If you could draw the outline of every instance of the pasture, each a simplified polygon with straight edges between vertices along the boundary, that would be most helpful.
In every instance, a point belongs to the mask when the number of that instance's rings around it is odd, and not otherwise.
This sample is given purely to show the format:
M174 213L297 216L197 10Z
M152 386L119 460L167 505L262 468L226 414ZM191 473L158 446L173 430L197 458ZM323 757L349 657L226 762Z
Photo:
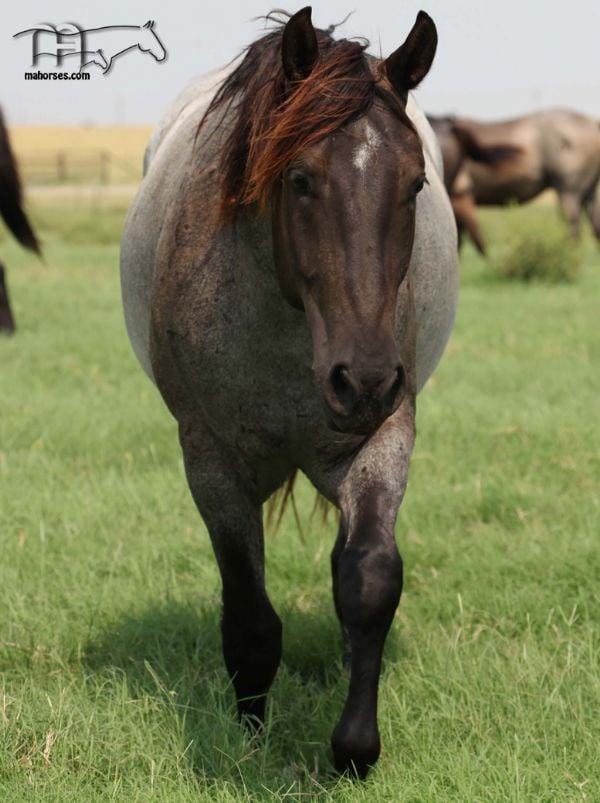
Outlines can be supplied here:
M222 662L219 631L219 580L212 551L185 484L174 424L131 353L122 322L118 280L118 239L125 208L100 201L86 208L56 201L31 209L46 251L43 265L0 235L19 330L15 338L0 340L0 534L2 545L0 651L0 798L4 801L226 801L249 800L442 801L591 801L600 799L600 562L597 557L600 522L599 326L600 254L588 236L579 281L565 286L500 282L469 246L463 251L460 314L447 353L418 403L418 434L406 499L398 521L397 538L405 564L405 591L388 641L380 697L381 759L365 785L332 776L327 741L343 701L347 679L340 661L341 644L331 600L329 561L336 521L311 518L313 492L303 483L295 496L303 531L288 510L280 529L267 535L267 587L284 624L284 659L270 695L268 727L262 739L250 738L235 722L233 694ZM481 214L490 242L507 235L503 211ZM546 226L555 226L554 208L518 209L519 215L546 216Z

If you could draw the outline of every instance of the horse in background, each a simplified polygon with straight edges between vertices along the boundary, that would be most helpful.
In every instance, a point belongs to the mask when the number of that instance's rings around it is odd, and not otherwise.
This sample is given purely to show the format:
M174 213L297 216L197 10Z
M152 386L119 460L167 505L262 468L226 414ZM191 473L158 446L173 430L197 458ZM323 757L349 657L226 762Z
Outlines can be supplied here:
M582 210L588 216L596 238L600 241L600 125L597 121L582 114L562 109L555 109L497 123L480 122L452 116L451 136L439 140L446 158L451 159L458 146L455 140L471 139L480 153L496 150L498 157L490 161L474 158L468 154L454 177L449 190L457 218L458 227L468 230L479 249L485 248L474 205L501 205L512 202L525 203L549 188L557 192L561 210L573 237L579 237Z
M328 31L313 28L308 6L253 43L234 65L198 79L174 102L153 136L145 158L146 174L127 219L121 245L121 282L126 323L133 350L178 423L188 485L209 532L222 579L222 643L241 718L259 725L264 719L266 697L282 656L282 624L265 589L262 504L298 470L342 513L331 560L334 605L349 657L350 678L346 701L331 741L335 768L364 777L381 753L376 703L384 643L400 599L403 571L394 533L398 509L404 495L415 432L416 395L440 360L453 324L458 292L456 231L450 203L441 178L441 156L434 134L410 93L428 73L438 43L434 22L421 11L405 42L384 61L367 54L365 42L333 39Z
M519 154L519 149L510 145L481 146L467 130L457 127L454 117L439 117L428 115L427 118L435 133L441 148L444 168L444 183L452 204L457 226L459 249L462 242L462 235L465 230L469 233L477 249L482 255L486 254L485 241L479 224L475 203L469 182L465 182L466 173L464 168L468 160L491 166L497 165L506 159Z
M9 229L21 245L41 256L40 244L23 208L22 188L16 160L11 147L8 132L0 109L0 215ZM15 322L10 305L4 267L0 262L0 332L12 334L15 330Z

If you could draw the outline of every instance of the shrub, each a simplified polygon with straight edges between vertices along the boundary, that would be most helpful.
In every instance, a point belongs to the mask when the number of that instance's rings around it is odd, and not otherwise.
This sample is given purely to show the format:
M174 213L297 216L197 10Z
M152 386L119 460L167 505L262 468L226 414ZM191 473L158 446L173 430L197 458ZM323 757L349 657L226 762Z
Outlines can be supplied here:
M507 234L507 242L498 258L494 260L497 271L502 278L525 281L537 280L551 283L572 282L576 280L582 260L582 245L571 236L562 220L555 218L551 221L546 217L522 216Z

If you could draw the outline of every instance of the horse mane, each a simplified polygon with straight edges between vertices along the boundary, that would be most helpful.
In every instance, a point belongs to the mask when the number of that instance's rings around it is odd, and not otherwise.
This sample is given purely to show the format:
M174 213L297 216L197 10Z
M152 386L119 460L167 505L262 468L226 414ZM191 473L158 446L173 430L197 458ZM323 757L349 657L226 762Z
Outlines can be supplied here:
M15 157L12 151L3 116L0 109L0 214L8 228L22 245L40 255L40 246L36 235L23 209L22 188Z
M219 112L222 125L231 110L235 113L219 157L219 166L222 179L219 211L221 223L231 222L241 207L256 201L264 212L274 184L281 174L306 148L366 113L376 99L380 100L410 128L414 129L399 100L372 65L373 60L365 53L369 41L334 40L328 30L315 29L319 51L317 62L308 76L300 80L290 81L285 78L282 61L282 40L287 14L279 11L279 18L266 17L278 26L247 47L241 62L222 83L200 122L198 132Z

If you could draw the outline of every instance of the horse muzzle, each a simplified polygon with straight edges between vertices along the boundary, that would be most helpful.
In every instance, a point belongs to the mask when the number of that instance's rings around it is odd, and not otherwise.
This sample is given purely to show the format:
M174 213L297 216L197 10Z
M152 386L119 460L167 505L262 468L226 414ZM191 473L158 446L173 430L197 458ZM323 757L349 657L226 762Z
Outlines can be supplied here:
M323 388L323 392L327 408L327 421L330 428L341 433L367 435L373 432L399 407L406 390L406 376L403 366L399 363L387 367L369 368L361 368L343 363L336 363L330 370Z

